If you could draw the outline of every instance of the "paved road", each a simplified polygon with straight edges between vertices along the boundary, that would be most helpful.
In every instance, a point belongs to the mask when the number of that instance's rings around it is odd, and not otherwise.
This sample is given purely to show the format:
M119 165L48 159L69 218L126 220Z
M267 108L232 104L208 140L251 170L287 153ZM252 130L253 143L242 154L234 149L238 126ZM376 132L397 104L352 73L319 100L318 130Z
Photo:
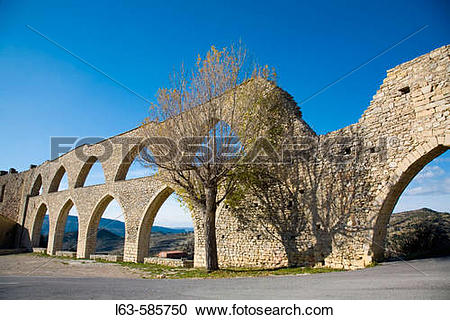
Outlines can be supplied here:
M253 278L215 279L183 279L175 280L163 279L157 280L102 278L61 278L30 276L26 277L0 276L0 299L450 299L450 257L401 262L385 263L373 268L355 271L295 276L284 276Z

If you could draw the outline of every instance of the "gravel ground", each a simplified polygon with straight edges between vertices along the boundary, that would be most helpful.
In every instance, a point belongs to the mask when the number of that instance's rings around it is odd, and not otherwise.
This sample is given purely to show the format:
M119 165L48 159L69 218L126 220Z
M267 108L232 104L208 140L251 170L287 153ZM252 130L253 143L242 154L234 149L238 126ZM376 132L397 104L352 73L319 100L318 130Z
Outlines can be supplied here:
M85 264L65 265L55 260L35 271L36 274L47 274L46 276L24 275L24 270L32 270L41 263L51 259L24 255L0 257L0 299L149 299L153 300L162 299L446 299L450 299L450 257L408 261L388 262L374 267L356 271L324 273L295 276L275 276L251 278L211 279L128 279L118 277L137 277L131 271L116 265L95 263ZM5 266L16 269L6 271ZM74 277L81 272L82 276ZM14 275L1 275L6 273Z
M137 269L133 269L116 264L98 262L91 260L74 260L39 256L28 253L26 254L17 254L0 256L0 276L42 276L65 277L83 277L122 278L141 278L145 274Z

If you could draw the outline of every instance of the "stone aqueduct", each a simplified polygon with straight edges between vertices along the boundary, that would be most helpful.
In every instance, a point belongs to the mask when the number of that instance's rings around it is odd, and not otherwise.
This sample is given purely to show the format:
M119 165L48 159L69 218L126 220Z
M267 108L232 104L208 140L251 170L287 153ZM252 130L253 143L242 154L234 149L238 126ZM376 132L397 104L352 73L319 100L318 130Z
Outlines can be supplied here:
M47 252L51 255L61 249L66 219L72 206L76 207L79 217L79 229L77 257L85 258L95 251L96 233L101 215L112 199L116 199L123 211L126 230L124 252L124 261L142 262L148 251L151 226L160 207L173 191L150 176L129 180L125 178L136 150L125 147L119 140L124 137L140 137L139 128L82 148L89 158L82 162L76 155L75 149L56 159L19 173L12 171L0 175L0 228L2 245L30 248L38 245L41 226L46 210L49 215L49 238ZM383 244L390 215L399 197L410 181L427 163L450 148L450 46L447 45L389 70L385 79L365 112L357 123L326 135L331 136L348 131L354 132L375 148L381 143L395 136L395 143L384 144L386 153L382 161L374 162L370 169L371 175L366 177L370 185L370 203L365 203L364 219L367 229L363 236L354 235L339 245L333 244L331 250L324 256L302 256L305 264L323 263L328 266L346 268L357 268L366 266L383 255ZM283 266L287 264L286 252L282 245L269 239L258 237L251 231L242 229L225 207L221 207L217 219L217 233L220 266L244 266L267 267ZM203 233L198 213L194 213L195 252L194 263L197 267L204 265ZM92 165L98 159L101 163L105 177L105 184L84 187L84 182ZM68 177L68 190L58 191L58 186L65 172ZM111 157L102 159L106 144L113 147ZM42 185L43 193L38 194Z

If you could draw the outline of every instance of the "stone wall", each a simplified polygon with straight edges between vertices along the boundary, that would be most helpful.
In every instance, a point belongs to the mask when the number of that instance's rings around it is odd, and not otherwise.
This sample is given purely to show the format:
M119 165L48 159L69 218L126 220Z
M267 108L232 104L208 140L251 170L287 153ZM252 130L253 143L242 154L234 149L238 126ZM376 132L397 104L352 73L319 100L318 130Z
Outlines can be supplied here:
M388 70L386 78L358 123L323 136L317 136L297 113L297 134L309 135L318 141L319 148L324 148L328 140L347 135L354 144L361 143L363 147L357 151L367 169L362 176L355 176L350 184L336 191L334 183L337 170L326 160L320 165L327 170L323 177L322 195L334 189L336 199L351 188L363 189L354 205L337 213L343 226L332 228L313 221L297 238L295 245L288 247L268 236L263 229L250 230L237 219L226 206L220 206L217 218L217 237L220 266L282 267L288 265L288 254L294 253L296 264L323 265L342 268L357 268L366 266L376 259L382 259L387 224L391 213L401 193L414 176L429 162L450 147L450 128L449 45ZM51 255L61 250L64 228L68 212L72 206L76 207L79 217L78 257L85 258L94 253L98 223L103 211L113 199L117 200L124 212L126 233L125 237L124 260L142 262L146 256L151 227L158 210L173 190L152 177L124 180L132 161L141 147L139 143L131 144L129 138L138 141L143 135L139 128L91 145L81 146L52 161L48 161L25 172L0 175L0 186L4 191L0 204L0 215L23 226L15 245L31 248L36 245L45 212L49 213L49 239L47 251ZM204 266L204 243L202 219L199 211L194 209L192 213L195 236L195 266ZM92 165L98 158L105 173L105 184L83 187L84 181ZM62 191L56 191L64 172L68 175L69 189ZM298 110L292 98L285 93L286 105L294 110ZM317 219L325 212L323 206L318 209ZM41 185L44 191L39 194Z
M19 173L11 173L7 174L7 173L0 176L0 190L1 194L0 199L0 211L2 216L6 217L11 220L17 222L22 222L19 220L21 212L20 212L22 203L23 189L27 179L27 172Z
M153 257L147 257L144 259L144 263L155 264L157 264L172 267L177 267L192 268L193 266L193 262L192 260L178 259L167 258Z
M0 216L0 249L7 249L14 248L15 241L16 237L16 233L18 232L19 228L19 224L3 216Z

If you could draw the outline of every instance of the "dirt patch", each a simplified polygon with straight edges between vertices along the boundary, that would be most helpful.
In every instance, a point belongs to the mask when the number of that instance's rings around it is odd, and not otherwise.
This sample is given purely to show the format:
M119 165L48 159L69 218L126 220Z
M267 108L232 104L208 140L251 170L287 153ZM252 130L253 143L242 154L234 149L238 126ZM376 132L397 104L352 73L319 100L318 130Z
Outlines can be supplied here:
M141 278L146 274L138 269L133 269L123 266L117 264L105 263L89 260L74 260L57 258L51 257L39 256L29 253L25 254L16 254L0 256L0 276L40 276L63 277L86 277L119 278Z

